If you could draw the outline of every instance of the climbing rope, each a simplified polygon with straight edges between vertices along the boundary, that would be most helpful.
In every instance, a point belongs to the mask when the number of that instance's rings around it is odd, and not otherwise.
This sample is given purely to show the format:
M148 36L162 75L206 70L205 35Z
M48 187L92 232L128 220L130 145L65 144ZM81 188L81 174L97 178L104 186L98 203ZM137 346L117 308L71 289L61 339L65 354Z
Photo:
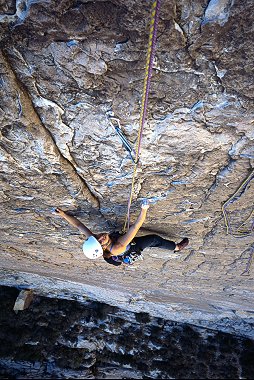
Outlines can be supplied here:
M230 203L232 203L242 195L245 191L247 187L247 186L254 177L254 170L252 170L252 171L232 196L223 204L222 208L227 234L231 234L233 236L238 238L245 237L251 235L254 229L254 220L249 230L243 230L243 226L253 217L254 213L254 208L253 208L248 217L236 230L236 232L233 232L230 221L227 211L227 208Z
M155 55L156 45L157 30L159 18L159 11L161 3L160 0L155 0L152 4L150 27L148 45L146 62L144 83L140 117L139 124L139 129L137 142L136 149L136 156L134 164L132 180L131 189L128 203L126 219L123 227L122 232L125 232L127 225L129 229L130 219L130 209L132 201L134 189L136 175L140 156L142 136L145 122L146 118L148 101L150 87L151 81L153 64Z

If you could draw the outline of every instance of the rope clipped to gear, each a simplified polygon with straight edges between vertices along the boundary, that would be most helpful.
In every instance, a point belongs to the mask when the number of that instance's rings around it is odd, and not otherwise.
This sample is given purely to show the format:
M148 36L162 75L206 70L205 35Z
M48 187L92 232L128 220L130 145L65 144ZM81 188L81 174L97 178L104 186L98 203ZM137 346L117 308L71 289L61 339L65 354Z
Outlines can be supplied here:
M247 219L237 228L236 232L233 232L231 226L229 217L227 213L227 206L231 203L238 199L242 192L245 192L247 186L250 182L250 181L254 179L254 170L252 170L252 171L232 196L223 204L222 209L223 214L226 228L227 234L230 234L235 237L240 238L248 236L250 236L254 230L254 220L252 223L251 227L248 231L241 229L244 225L245 223L251 219L254 214L254 206L253 208Z
M150 27L148 45L146 62L144 83L140 117L139 124L139 129L137 142L136 149L136 156L134 164L132 180L131 189L128 203L126 219L123 227L122 232L126 230L127 225L129 229L130 219L130 209L132 201L134 189L136 175L140 156L142 136L145 122L146 118L148 101L150 87L151 81L153 64L155 55L157 31L159 19L159 12L161 4L161 0L155 0L152 4Z

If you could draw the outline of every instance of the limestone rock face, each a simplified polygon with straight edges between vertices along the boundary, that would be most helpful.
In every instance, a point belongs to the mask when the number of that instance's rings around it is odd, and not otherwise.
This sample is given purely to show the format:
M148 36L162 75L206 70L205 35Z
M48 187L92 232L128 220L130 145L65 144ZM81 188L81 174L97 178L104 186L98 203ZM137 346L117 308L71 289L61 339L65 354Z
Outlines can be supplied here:
M59 206L77 217L95 232L119 230L124 222L132 179L133 163L110 122L109 115L117 117L130 144L135 146L138 134L149 27L151 3L145 0L79 1L72 0L52 1L8 0L0 3L0 91L1 101L0 105L1 245L1 268L58 278L108 289L110 302L116 302L110 292L115 288L128 298L133 293L152 303L167 305L174 299L180 309L183 301L196 309L195 299L217 310L233 311L248 319L253 309L253 237L250 232L253 225L253 183L252 178L254 157L253 98L253 1L162 1L158 29L157 47L145 126L131 212L131 222L136 220L143 197L152 200L147 219L140 233L154 232L175 242L188 235L190 242L189 248L176 255L156 248L144 251L144 260L131 267L111 267L103 259L91 262L84 257L81 248L84 237L76 230L51 212L52 207ZM228 205L230 230L227 234L221 207L248 177L247 182ZM236 236L241 225L241 239Z

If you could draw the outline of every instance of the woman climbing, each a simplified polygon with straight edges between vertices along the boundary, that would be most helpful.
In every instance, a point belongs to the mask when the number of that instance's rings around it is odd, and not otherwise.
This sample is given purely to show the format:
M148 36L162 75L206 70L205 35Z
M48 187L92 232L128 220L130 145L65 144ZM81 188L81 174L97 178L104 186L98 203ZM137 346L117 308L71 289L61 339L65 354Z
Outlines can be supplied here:
M180 251L186 247L189 242L188 238L184 238L180 243L176 244L175 242L167 240L155 234L147 235L139 237L136 236L139 230L146 218L147 211L149 207L149 205L146 200L141 206L141 211L135 223L123 235L117 232L112 234L106 233L95 234L91 231L82 223L74 217L69 215L59 208L55 208L55 213L64 219L86 236L86 239L83 245L83 253L90 259L95 259L102 256L109 264L120 265L123 263L131 264L136 260L142 258L141 252L148 247L155 247L167 249L176 252Z

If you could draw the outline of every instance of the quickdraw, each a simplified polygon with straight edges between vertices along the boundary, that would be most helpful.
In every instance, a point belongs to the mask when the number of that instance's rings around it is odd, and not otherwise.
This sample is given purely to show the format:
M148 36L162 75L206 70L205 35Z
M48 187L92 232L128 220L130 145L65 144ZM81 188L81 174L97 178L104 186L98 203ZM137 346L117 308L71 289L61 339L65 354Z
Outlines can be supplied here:
M109 120L110 125L113 127L120 138L125 148L129 153L131 159L134 164L136 164L138 163L133 156L133 153L135 157L135 152L133 148L131 146L127 139L122 131L119 119L118 119L114 117L110 117Z
M251 219L254 213L254 207L252 210L247 219L239 226L235 232L233 232L230 221L227 211L227 206L231 203L232 203L241 196L243 192L245 192L247 186L250 182L250 181L254 179L254 170L252 170L252 171L249 175L244 181L233 195L224 203L222 207L222 211L226 228L227 234L230 234L235 237L240 238L245 237L251 235L254 229L254 220L252 223L251 227L248 231L244 230L243 231L243 226Z

